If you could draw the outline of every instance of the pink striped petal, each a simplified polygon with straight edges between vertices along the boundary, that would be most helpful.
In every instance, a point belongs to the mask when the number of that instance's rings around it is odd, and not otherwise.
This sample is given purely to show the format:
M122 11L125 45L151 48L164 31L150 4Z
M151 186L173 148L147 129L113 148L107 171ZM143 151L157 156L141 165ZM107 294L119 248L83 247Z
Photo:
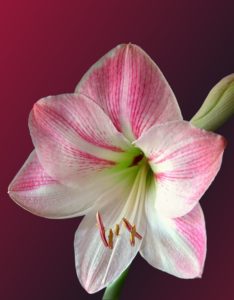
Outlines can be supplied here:
M102 289L107 286L117 278L129 265L136 255L140 248L142 240L136 238L135 242L135 246L131 246L130 241L130 234L123 224L122 219L126 217L132 225L135 224L138 233L144 235L145 231L146 221L144 211L144 191L139 194L139 186L137 181L135 181L135 187L133 187L134 174L131 170L127 170L122 182L115 186L99 199L99 201L89 214L85 217L79 226L75 238L75 254L77 275L83 287L90 293L94 293ZM114 236L113 249L108 248L101 237L96 222L96 212L99 211L105 231L107 241L110 227L114 230L116 224L120 224L120 231L119 236Z
M76 216L83 215L90 209L100 196L108 190L114 185L119 182L118 176L122 179L122 174L115 174L114 176L91 178L86 187L81 189L69 187L52 178L43 168L40 163L34 150L9 186L9 195L15 202L25 209L37 215L49 218L66 218Z
M154 209L154 197L152 199L146 202L146 214L148 222L147 226L146 235L143 241L140 253L146 261L154 267L177 277L182 278L190 278L201 277L204 265L206 253L206 234L204 216L201 208L199 204L191 211L186 215L180 218L170 219L163 216Z
M131 140L138 138L144 132L154 125L174 120L178 120L182 119L180 111L175 97L165 78L157 66L145 52L139 47L135 45L129 44L127 45L120 45L109 52L95 64L90 68L76 88L76 92L82 93L92 98L110 117L116 128Z
M52 96L39 100L35 105L30 115L29 124L32 138L39 160L49 175L65 183L76 184L82 179L95 173L96 174L105 169L114 167L124 154L125 150L129 149L130 145L128 141L117 131L109 119L101 109L91 100L84 96L73 94L65 94L67 95Z
M177 217L182 216L189 212L197 203L214 179L220 168L223 153L225 146L225 139L219 135L193 127L189 122L183 121L179 121L153 127L135 143L145 154L148 157L150 165L155 175L156 187L156 200L155 205L160 212L169 217Z

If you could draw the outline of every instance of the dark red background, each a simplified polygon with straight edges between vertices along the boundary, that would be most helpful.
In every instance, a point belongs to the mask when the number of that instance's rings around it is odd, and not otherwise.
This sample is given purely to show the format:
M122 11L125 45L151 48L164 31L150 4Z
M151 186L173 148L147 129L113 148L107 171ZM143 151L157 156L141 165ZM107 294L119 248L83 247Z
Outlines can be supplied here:
M58 221L45 219L34 216L23 210L13 203L6 193L7 186L30 152L32 147L27 125L27 117L34 102L42 96L72 91L84 72L101 56L119 43L130 41L139 45L158 63L171 85L177 97L185 119L190 119L200 106L204 98L213 85L222 77L234 71L234 36L233 1L179 1L176 6L174 1L94 1L72 1L44 0L36 1L1 1L0 10L0 89L1 154L0 243L0 299L7 300L21 299L30 300L101 299L102 291L94 295L87 294L79 284L75 272L73 249L73 238L80 219ZM122 295L122 299L181 299L200 299L225 300L234 299L233 285L234 253L233 180L234 152L233 119L219 130L229 141L221 171L213 184L201 201L206 217L208 237L208 253L203 278L199 280L180 280L154 269L139 257L133 263Z

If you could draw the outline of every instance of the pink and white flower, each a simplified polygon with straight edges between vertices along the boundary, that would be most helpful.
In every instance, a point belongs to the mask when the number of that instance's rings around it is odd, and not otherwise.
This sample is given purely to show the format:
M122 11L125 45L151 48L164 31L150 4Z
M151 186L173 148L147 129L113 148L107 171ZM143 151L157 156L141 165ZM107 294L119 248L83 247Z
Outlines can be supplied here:
M196 128L188 122L183 120L175 97L165 78L157 66L143 50L137 46L129 44L118 46L108 53L89 69L78 85L75 93L43 98L34 105L29 118L29 127L35 148L9 187L9 194L20 206L37 215L49 218L67 218L85 215L76 233L74 243L77 275L84 288L90 293L94 293L110 284L127 268L138 252L154 267L181 278L201 277L206 253L206 233L203 212L198 202L213 180L219 170L226 141L219 135Z

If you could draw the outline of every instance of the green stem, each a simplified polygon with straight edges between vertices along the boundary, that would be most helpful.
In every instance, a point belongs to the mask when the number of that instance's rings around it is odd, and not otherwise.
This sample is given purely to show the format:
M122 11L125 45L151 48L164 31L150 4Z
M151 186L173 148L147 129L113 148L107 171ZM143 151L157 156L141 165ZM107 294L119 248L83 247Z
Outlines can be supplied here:
M114 282L107 287L104 294L102 299L105 300L118 300L120 297L121 292L125 282L125 280L127 276L129 269L128 267Z

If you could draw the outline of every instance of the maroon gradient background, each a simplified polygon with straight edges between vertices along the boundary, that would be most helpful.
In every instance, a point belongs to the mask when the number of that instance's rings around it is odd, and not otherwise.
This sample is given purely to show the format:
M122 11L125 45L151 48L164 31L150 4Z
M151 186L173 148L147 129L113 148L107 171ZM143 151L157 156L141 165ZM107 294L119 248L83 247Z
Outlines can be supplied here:
M30 152L32 147L27 125L28 114L34 102L44 96L72 91L84 72L105 53L119 43L130 41L139 45L158 63L172 87L177 97L185 119L190 119L200 106L207 93L217 81L234 70L234 1L180 1L175 5L175 1L113 1L88 1L30 0L12 1L0 1L0 74L1 100L0 119L1 152L0 249L0 299L7 300L46 300L101 299L102 292L92 295L87 294L79 284L75 271L73 249L73 236L81 219L64 220L60 221L43 219L30 214L16 205L7 195L7 186ZM225 300L234 299L234 279L233 272L234 266L233 167L234 137L232 120L219 131L227 138L229 143L224 158L222 169L212 186L202 199L202 206L206 217L208 237L208 253L203 278L195 280L181 280L154 269L139 256L133 262L121 299L158 299L163 300L174 299L187 300L200 299Z

